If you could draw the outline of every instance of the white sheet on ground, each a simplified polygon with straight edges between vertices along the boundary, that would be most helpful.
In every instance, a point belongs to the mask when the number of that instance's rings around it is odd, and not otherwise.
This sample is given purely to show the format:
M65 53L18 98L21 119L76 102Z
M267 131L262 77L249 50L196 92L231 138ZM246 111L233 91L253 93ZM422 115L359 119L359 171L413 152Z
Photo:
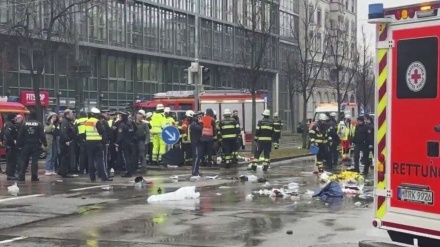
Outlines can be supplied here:
M176 201L190 199L196 199L200 197L200 193L195 191L195 186L186 186L188 187L183 187L173 192L168 193L164 194L154 195L150 196L147 200L147 202L152 203L150 202L170 201Z

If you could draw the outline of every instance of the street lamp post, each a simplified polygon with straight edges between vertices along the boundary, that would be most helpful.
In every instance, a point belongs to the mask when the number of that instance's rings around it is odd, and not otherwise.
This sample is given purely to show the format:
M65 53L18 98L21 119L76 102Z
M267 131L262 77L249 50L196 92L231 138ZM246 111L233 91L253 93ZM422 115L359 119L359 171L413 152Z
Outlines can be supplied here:
M59 114L60 110L60 97L62 96L62 92L58 92L56 96L57 100L56 107L56 113Z

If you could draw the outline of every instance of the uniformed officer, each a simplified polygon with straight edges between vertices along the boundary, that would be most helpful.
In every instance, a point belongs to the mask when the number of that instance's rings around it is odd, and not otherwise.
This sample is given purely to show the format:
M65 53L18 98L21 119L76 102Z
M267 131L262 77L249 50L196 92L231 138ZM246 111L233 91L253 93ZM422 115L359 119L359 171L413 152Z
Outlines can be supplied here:
M113 125L115 121L117 113L114 111L110 111L109 114L108 125L109 125L111 129L109 135L109 160L108 165L109 167L111 172L114 172L115 168L116 170L116 166L117 154L115 148L115 132L113 128L114 127Z
M326 158L327 164L327 168L330 170L336 167L338 163L339 156L337 148L338 148L340 141L337 131L337 123L335 118L336 116L336 112L331 112L327 122L328 130L328 136L329 142L328 149L329 147L328 154L328 158Z
M17 169L16 166L18 161L17 156L18 149L17 148L17 143L18 131L15 120L16 114L10 112L7 116L7 122L5 123L3 128L4 142L3 142L6 147L6 170L7 180L16 180L15 174Z
M146 141L146 160L149 165L152 163L152 156L153 144L153 140L151 130L152 128L151 123L151 119L153 114L151 112L147 112L145 118L150 130L149 132L149 136L147 136Z
M273 145L274 149L278 149L279 147L279 142L281 135L282 124L282 120L280 118L278 113L274 113L274 120L273 118L274 128Z
M104 162L105 149L108 144L107 135L106 130L102 123L99 119L101 115L100 110L94 107L90 111L91 116L85 123L86 141L86 145L88 153L89 174L91 181L96 181L96 169L98 172L98 174L102 181L112 181L107 172Z
M74 124L77 129L78 138L77 140L79 147L79 174L83 174L87 173L88 169L88 165L87 158L88 154L87 153L86 142L85 137L86 139L85 128L85 122L87 121L88 117L87 118L87 113L83 111L82 110L79 114L79 118L75 120Z
M134 146L133 147L135 136L135 132L136 130L134 124L128 119L129 113L125 112L120 112L121 120L118 130L118 135L115 146L116 146L116 150L121 152L122 161L126 168L126 172L121 177L132 177L135 171L134 170L133 150Z
M158 165L162 158L162 155L165 153L166 149L166 145L164 141L162 139L162 133L163 129L166 125L166 120L164 114L164 107L161 103L156 106L156 111L153 115L151 120L150 123L152 127L151 131L153 140L152 161L155 165Z
M192 152L191 141L189 133L189 127L192 122L192 120L194 113L192 110L188 110L185 114L185 118L183 119L182 120L178 127L180 131L181 135L181 142L184 158L184 165L191 165L192 157Z
M354 133L352 140L354 144L354 167L353 171L360 172L359 164L360 158L360 152L362 152L362 162L364 165L364 175L368 175L369 167L369 147L370 135L371 131L369 126L365 124L364 116L357 117L357 125L355 126Z
M325 159L327 155L327 145L328 141L327 128L325 121L327 120L327 116L323 113L322 113L318 115L318 120L312 127L309 131L310 141L311 145L317 146L319 149L317 156L316 165L320 173L324 172L324 165Z
M112 136L112 131L111 126L110 126L108 121L109 119L109 110L105 109L104 108L101 112L100 123L101 121L102 126L104 126L106 134L106 144L107 144L104 149L104 166L107 172L110 172L109 163L110 154L109 152L110 144L110 140ZM113 175L109 175L110 177Z
M76 169L76 160L75 156L76 148L75 143L76 135L76 131L74 125L74 119L73 121L74 116L71 110L68 109L63 112L64 116L60 124L60 138L59 142L60 146L60 162L59 173L63 178L70 177L67 175L74 173Z
M136 142L134 146L134 162L135 168L137 168L139 163L140 163L142 169L146 169L146 162L145 158L146 154L146 141L148 136L148 143L149 141L150 130L148 122L145 119L146 114L144 110L139 110L137 113L135 122L134 123L136 127L136 132L135 134L136 138Z
M231 112L229 109L225 109L223 115L224 118L219 122L218 134L222 144L222 149L226 165L226 168L230 168L232 163L234 147L237 142L238 134L239 136L240 130L239 125L234 118L231 117Z
M243 138L244 138L241 134L241 126L240 129L240 133L237 139L237 141L234 148L233 153L233 158L232 162L235 163L239 162L238 161L238 151L243 144ZM233 110L232 119L233 117L240 126L240 121L239 117L238 110Z
M262 112L263 119L258 122L256 128L255 139L257 147L252 163L251 169L256 172L257 167L257 163L262 152L264 154L263 171L267 171L270 165L270 154L272 146L272 139L274 132L274 127L273 123L270 118L270 111L267 109Z
M35 112L30 112L28 120L23 125L20 130L17 139L18 147L22 148L21 155L21 165L20 174L18 180L21 181L25 181L25 173L27 169L29 162L30 158L32 158L31 169L31 181L39 181L38 174L38 163L42 145L43 145L45 150L47 147L47 143L44 131L44 127L42 123L36 120L37 116Z
M198 113L193 115L193 120L189 127L189 132L191 143L193 159L192 170L192 175L191 180L196 180L200 179L199 167L201 162L203 158L202 149L202 143L201 139L202 135L202 127L201 118L203 114L204 113Z

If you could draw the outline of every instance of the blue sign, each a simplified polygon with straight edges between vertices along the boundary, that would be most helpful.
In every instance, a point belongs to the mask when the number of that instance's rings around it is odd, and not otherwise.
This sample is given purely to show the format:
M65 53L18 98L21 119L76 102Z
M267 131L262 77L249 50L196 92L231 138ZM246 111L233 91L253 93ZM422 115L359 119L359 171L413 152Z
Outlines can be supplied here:
M165 143L169 145L173 145L177 143L179 141L180 137L180 134L179 129L173 126L168 126L164 128L162 132L162 138Z

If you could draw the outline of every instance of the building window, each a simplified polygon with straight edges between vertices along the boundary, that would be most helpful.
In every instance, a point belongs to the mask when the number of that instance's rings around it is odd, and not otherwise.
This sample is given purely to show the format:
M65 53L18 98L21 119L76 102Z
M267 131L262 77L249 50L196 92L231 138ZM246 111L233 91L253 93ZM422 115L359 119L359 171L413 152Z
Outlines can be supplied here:
M145 9L144 7L143 14L145 17L144 32L145 36L144 41L144 46L147 50L156 51L157 51L157 47L158 27L159 29L158 21L159 17L158 13L158 9L156 7L150 6L147 5Z
M214 0L198 0L201 1L200 7L201 9L201 14L209 17L212 17L212 1Z
M213 59L216 60L221 60L222 56L222 38L223 28L222 24L216 23L214 25L214 29L213 48Z
M315 10L313 5L311 5L309 6L308 15L308 19L309 23L314 24L315 22L314 10Z
M211 59L212 57L212 43L213 45L212 38L213 33L212 30L212 22L208 20L202 20L201 23L201 56L206 59Z
M231 26L225 26L224 31L224 38L223 47L224 61L229 62L233 62L233 27Z
M173 27L173 13L170 11L166 11L168 10L161 9L160 12L161 12L160 17L160 38L159 36L160 42L160 50L165 53L172 53L173 49L172 39Z
M317 26L320 27L321 27L322 23L322 10L319 8L317 11Z

